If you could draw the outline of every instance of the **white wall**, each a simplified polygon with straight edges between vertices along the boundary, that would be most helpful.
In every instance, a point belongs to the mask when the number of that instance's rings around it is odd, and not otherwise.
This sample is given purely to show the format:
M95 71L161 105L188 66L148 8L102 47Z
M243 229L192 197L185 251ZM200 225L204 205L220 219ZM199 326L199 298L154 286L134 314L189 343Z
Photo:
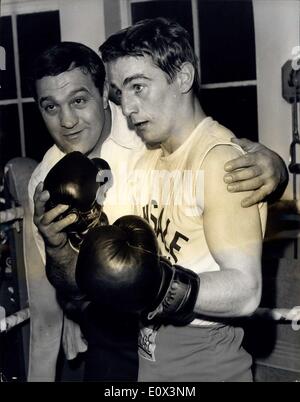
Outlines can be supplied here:
M255 28L257 76L258 117L259 127L259 138L260 142L270 147L281 155L286 162L289 163L289 146L292 140L291 105L282 98L281 77L281 67L287 60L292 58L291 52L293 47L299 45L299 28L300 0L253 0ZM292 199L292 181L291 179L289 185L285 193L284 198ZM300 195L299 180L298 181L298 199Z
M80 42L88 46L98 52L99 45L105 40L104 8L103 0L59 0L59 6L61 26L61 39L64 41L75 41Z

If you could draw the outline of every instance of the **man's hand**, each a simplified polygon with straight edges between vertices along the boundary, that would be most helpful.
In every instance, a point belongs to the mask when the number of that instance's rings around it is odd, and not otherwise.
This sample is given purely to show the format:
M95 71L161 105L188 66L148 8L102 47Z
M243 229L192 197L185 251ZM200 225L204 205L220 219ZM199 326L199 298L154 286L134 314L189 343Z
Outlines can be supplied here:
M67 210L68 206L60 204L45 213L45 204L48 200L50 196L48 191L43 191L43 183L39 183L35 190L34 199L34 222L41 234L44 240L46 249L46 274L49 281L56 289L64 294L72 295L78 293L78 288L75 279L75 270L78 253L71 248L68 242L68 237L64 230L69 225L75 222L77 218L75 214L68 214L65 218L55 221L58 216Z
M246 139L239 139L235 138L231 141L239 145L248 153L226 163L224 168L228 173L224 176L224 180L228 185L227 187L229 192L238 192L254 190L250 196L242 200L241 206L245 207L249 207L263 200L272 193L279 199L285 189L288 182L288 173L285 164L279 155L259 143L254 143Z
M75 214L70 214L61 220L55 221L56 218L68 209L68 205L64 205L60 204L55 207L47 212L45 212L45 203L49 200L50 196L48 191L43 191L43 184L41 181L36 188L34 195L34 215L33 220L38 229L42 236L45 242L46 247L53 247L62 248L66 244L67 240L67 234L63 231L67 226L75 222L77 218Z

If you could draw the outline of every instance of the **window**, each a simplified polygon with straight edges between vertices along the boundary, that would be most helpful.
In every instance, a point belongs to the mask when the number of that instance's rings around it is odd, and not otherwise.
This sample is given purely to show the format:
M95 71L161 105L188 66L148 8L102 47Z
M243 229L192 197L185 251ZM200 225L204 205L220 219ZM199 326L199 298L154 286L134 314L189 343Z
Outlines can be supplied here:
M257 107L255 45L253 9L251 0L126 0L126 10L122 0L121 1L122 24L124 27L141 19L162 16L169 17L176 20L190 32L195 51L200 61L199 66L202 88L202 105L206 113L212 116L221 123L233 131L237 137L245 137L256 141L258 137Z
M1 70L0 107L0 135L1 149L0 160L2 168L7 161L14 157L21 156L27 156L39 161L53 142L48 133L31 95L27 80L30 73L30 65L36 55L52 44L60 41L60 31L59 12L55 10L48 11L23 13L16 14L12 12L0 17L0 44L6 51L6 70Z

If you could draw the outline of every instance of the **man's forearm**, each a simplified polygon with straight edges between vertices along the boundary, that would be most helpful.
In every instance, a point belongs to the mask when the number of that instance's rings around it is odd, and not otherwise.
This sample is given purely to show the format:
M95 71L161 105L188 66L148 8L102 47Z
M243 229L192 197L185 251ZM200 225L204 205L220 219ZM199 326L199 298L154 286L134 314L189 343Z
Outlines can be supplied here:
M195 311L200 314L215 317L235 317L246 316L253 313L258 306L261 295L261 283L259 279L245 274L234 269L227 269L223 271L205 272L200 275L200 289L196 305Z
M75 273L77 258L78 254L66 243L63 248L47 247L46 250L46 271L47 277L49 281L56 289L58 291L71 296L79 292L76 282L75 277Z

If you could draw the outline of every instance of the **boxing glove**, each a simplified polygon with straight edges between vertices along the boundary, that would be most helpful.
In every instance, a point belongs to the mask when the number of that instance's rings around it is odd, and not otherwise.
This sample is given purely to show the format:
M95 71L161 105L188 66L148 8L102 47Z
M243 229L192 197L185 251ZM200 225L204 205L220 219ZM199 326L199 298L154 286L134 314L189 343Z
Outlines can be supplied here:
M45 206L46 212L59 204L66 204L70 206L67 210L57 218L61 219L71 213L75 213L77 217L77 221L66 228L70 242L77 248L81 243L84 235L88 229L99 224L107 224L108 220L102 210L102 205L107 191L112 185L112 175L109 165L105 160L98 158L90 159L81 153L76 151L68 154L61 159L48 173L44 181L44 189L49 191L50 197Z
M155 299L160 283L160 273L158 247L156 236L147 222L143 219L136 216L129 215L119 219L112 225L97 227L90 230L84 239L79 252L76 269L76 281L79 288L92 301L111 311L139 314Z
M159 250L155 234L147 222L143 219L136 216L126 216L119 219L111 226L94 228L90 230L83 242L79 253L76 270L76 279L78 287L87 295L89 299L110 310L139 314L143 320L153 323L158 323L181 325L186 325L195 318L194 309L199 289L200 280L197 274L189 270L176 265L172 266L169 261L159 256Z
M197 274L190 270L177 265L173 265L166 259L161 256L159 264L161 269L160 286L158 290L156 298L153 300L152 305L145 310L142 315L142 319L146 322L158 322L166 324L181 325L179 326L186 325L193 321L198 316L194 313L194 309L199 291L200 283L200 279Z

